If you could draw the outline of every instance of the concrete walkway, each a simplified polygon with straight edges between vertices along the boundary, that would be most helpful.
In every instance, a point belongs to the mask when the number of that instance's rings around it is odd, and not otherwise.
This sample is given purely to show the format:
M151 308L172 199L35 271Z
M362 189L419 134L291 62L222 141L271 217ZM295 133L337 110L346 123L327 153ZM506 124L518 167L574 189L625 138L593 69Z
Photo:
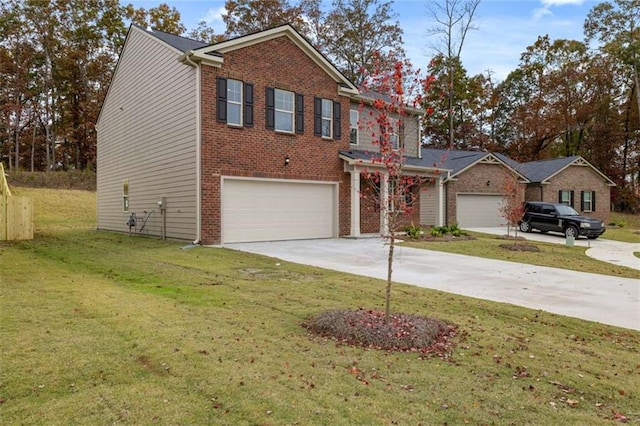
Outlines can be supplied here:
M405 247L397 247L394 272L394 281L483 299L509 303L517 305L633 329L640 330L640 280L585 273L560 269L543 267ZM382 279L386 277L386 260L388 249L380 238L363 239L330 239L228 244L226 248L244 251L278 258L282 260Z
M589 257L614 264L640 270L640 259L633 254L635 252L640 252L640 243L628 243L611 240L601 237L595 240L590 240L584 237L581 237L574 241L574 245L584 247L589 247L586 253ZM562 235L551 233L543 234L536 231L529 233L523 233L518 230L518 236L531 241L539 241L549 243L566 244L566 240ZM507 235L507 227L496 227L494 228L470 228L469 231L479 232L496 235Z

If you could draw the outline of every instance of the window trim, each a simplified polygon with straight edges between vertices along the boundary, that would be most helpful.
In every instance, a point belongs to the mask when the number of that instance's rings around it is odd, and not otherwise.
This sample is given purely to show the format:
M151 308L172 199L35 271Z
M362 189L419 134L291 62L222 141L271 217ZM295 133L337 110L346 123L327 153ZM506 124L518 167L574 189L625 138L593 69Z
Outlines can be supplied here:
M357 146L359 145L359 110L355 109L350 109L350 126L349 139L350 145ZM353 131L355 131L355 142L352 142L352 140L351 136ZM355 113L355 127L353 122L352 121L352 114Z
M254 94L254 84L235 79L230 79L226 77L216 77L216 122L223 123L233 127L244 127L251 128L254 124L254 119L253 115L254 111L254 102L253 98ZM236 81L240 83L241 98L239 104L240 107L240 123L228 123L228 80ZM231 101L235 104L238 104L238 101Z
M274 130L277 132L291 134L295 133L295 117L296 113L295 102L295 92L290 91L282 89L274 88ZM291 110L279 109L277 105L277 95L279 92L285 94L291 95ZM289 130L278 129L278 118L277 120L279 114L286 114L290 116L291 129Z
M558 191L558 203L560 204L564 204L568 205L572 207L574 206L574 191L572 190L562 190L562 189Z
M581 211L586 212L595 212L596 208L595 199L595 191L581 191L581 197L580 195L581 203ZM589 201L586 200L588 194ZM587 206L588 203L588 208Z
M127 179L123 179L122 184L123 204L123 212L129 212L129 206L130 208L129 199L129 180Z
M244 91L243 82L239 80L233 79L227 79L227 84L226 109L227 125L237 127L242 127L243 123L244 113L243 109ZM236 101L230 99L229 93L230 93L231 82L237 83L240 89L240 100ZM237 105L239 113L239 119L237 123L233 122L230 122L230 105Z
M333 139L333 101L323 98L321 100L321 108L320 113L321 121L321 125L320 129L321 133L321 137L324 139ZM325 126L326 121L329 124L328 129L328 134L324 134ZM325 115L325 106L329 107L328 115L329 116Z
M338 101L333 101L328 99L315 96L314 99L314 109L313 113L314 121L314 136L321 137L326 140L332 139L337 140L341 140L341 125L342 121L341 112L341 103ZM332 102L332 114L331 137L322 136L322 122L323 118L322 113L322 105L325 100L328 102Z

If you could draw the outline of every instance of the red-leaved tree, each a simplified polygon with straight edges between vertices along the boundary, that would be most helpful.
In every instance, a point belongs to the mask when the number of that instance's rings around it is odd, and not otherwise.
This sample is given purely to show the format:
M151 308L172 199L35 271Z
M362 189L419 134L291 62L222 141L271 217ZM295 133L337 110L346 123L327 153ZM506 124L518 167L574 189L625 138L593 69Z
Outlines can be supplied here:
M416 208L418 194L421 186L434 178L405 171L408 147L405 142L413 144L412 149L420 150L419 134L420 118L424 112L419 108L423 100L423 94L433 79L421 78L419 70L413 70L410 61L396 61L392 72L381 72L379 67L375 67L375 71L365 79L361 89L364 96L360 106L360 129L369 135L375 148L370 154L367 167L362 174L366 184L361 191L361 197L372 199L381 216L380 232L388 241L387 280L385 302L385 321L389 319L394 252L397 234L402 228L412 224L410 219ZM405 141L405 135L414 135L414 140Z
M524 187L522 183L520 183L515 175L510 174L502 181L502 192L504 196L500 209L501 216L507 221L507 235L510 235L510 230L514 228L516 240L519 225L524 215L524 207L523 203L524 199Z

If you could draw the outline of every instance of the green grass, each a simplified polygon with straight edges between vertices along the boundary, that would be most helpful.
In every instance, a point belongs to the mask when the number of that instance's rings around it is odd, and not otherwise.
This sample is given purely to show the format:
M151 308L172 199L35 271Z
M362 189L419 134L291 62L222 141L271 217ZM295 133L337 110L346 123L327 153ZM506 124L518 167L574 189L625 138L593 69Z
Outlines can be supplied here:
M606 231L601 238L632 243L640 243L640 214L633 215L613 212L611 215L611 222L624 225L621 227L608 225Z
M337 345L333 342L309 337L300 324L308 317L327 309L382 308L384 282L285 262L225 249L199 248L180 250L184 244L94 231L95 194L91 193L18 188L22 194L35 197L37 232L35 240L0 244L0 417L4 424L415 424L602 424L624 414L632 423L640 421L640 333L543 312L408 286L394 284L392 306L397 311L433 316L460 325L455 348L449 360L419 358L417 354L384 352Z
M570 247L560 244L546 243L535 241L520 241L521 244L529 244L537 246L540 252L519 251L507 250L499 245L514 243L499 236L468 231L469 235L474 236L476 240L466 240L449 242L441 241L405 241L402 245L430 250L469 255L479 257L509 261L535 265L553 267L600 274L640 279L640 270L620 266L588 257L585 253L587 247Z

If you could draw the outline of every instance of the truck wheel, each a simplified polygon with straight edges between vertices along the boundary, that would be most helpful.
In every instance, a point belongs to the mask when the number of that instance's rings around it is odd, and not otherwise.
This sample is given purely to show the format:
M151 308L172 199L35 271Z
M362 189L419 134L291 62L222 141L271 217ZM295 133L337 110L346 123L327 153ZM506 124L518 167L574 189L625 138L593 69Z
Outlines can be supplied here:
M531 232L531 226L529 222L524 221L520 223L519 226L520 231L528 233L529 232Z

